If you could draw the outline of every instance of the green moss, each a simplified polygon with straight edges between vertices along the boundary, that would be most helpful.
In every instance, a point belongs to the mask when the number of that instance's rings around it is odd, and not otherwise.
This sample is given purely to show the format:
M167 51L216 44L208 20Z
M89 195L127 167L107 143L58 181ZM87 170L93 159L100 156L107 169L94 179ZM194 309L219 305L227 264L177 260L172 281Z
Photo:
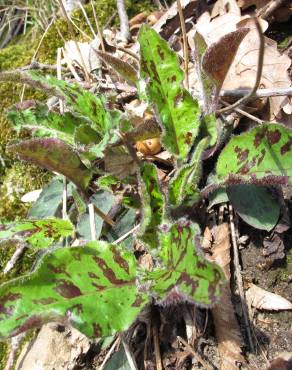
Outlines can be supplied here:
M26 164L28 163L16 161L5 173L2 184L0 187L0 220L14 220L15 218L23 216L26 212L29 205L20 201L20 198L29 191L41 188L48 182L51 177L49 173L35 166Z

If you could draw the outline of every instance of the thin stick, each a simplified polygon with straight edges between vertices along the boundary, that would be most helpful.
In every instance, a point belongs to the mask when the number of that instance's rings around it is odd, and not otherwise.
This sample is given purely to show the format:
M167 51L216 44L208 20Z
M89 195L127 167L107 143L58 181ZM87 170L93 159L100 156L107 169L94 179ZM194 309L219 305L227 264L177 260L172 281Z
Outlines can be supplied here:
M264 55L264 48L265 44L264 40L264 36L262 32L261 27L257 18L253 18L258 33L260 44L258 58L257 69L256 80L253 87L250 91L246 96L244 96L236 102L228 107L223 108L216 111L217 114L224 113L225 113L238 107L244 103L246 103L253 97L257 90L260 83L261 78L262 74Z
M262 124L264 121L247 112L246 112L243 110L239 108L235 108L235 111L241 114L242 115L247 117L256 122L260 124ZM230 106L231 105L226 102L221 100L222 104L226 106Z
M189 88L189 78L188 73L189 75L188 68L189 59L188 48L187 37L185 23L184 17L182 9L180 0L177 0L177 7L179 15L182 33L183 39L183 45L184 63L185 81L185 85L188 90Z
M156 369L159 370L163 370L161 356L160 350L158 332L157 325L155 322L153 323L152 332L153 336L154 348L156 364Z
M276 11L280 6L286 2L286 0L273 0L271 1L257 13L257 16L263 18L261 19L266 19L270 17L274 11Z
M97 240L96 235L95 215L95 212L93 203L89 203L91 204L88 204L89 216L90 227L91 233L91 240L93 241Z
M292 94L292 87L288 87L284 88L266 89L260 89L254 94L254 98L272 97L275 96L291 96ZM244 89L237 89L233 90L221 90L219 96L222 97L235 97L239 98L246 95L249 91L250 90Z
M24 249L26 248L26 244L24 243L22 243L15 251L10 259L7 263L3 271L3 273L4 275L8 273L8 272L12 270L12 269L23 253Z
M119 16L120 22L120 27L121 37L122 37L124 41L126 41L130 40L131 36L130 35L129 23L128 16L126 11L125 2L124 0L117 0L117 8Z
M103 361L98 370L103 370L105 366L111 355L115 349L119 345L121 340L120 336L118 336L118 337L114 342L110 349L107 353Z
M97 36L88 17L86 12L81 2L79 0L78 4L83 14L87 24L88 24L89 27L92 34L93 34L94 38L98 37Z
M242 308L243 316L243 317L245 324L247 335L251 352L254 352L255 348L254 347L250 326L249 318L246 305L242 279L239 258L238 249L235 230L233 214L233 209L231 205L229 203L228 210L229 208L229 213L230 229L233 248L235 273L238 290Z
M59 3L64 16L66 20L68 25L68 29L70 33L71 37L74 42L80 58L85 75L85 79L89 82L90 81L90 77L85 64L80 48L78 43L75 39L74 35L74 31L72 27L72 22L71 24L70 19L67 13L63 3L62 0L58 0Z
M97 17L95 8L92 0L91 0L91 4L93 12L95 22L98 34L100 39L102 51L104 52L106 51L105 48L103 38L102 32L99 24L98 17Z
M179 336L177 336L178 339L195 358L199 363L201 363L206 370L214 370L214 368L209 365L198 353L194 351L194 350L184 339Z
M41 46L45 36L46 36L47 33L53 23L55 19L55 18L54 16L46 28L39 42L35 52L34 53L34 54L31 61L33 62L35 60Z
M132 370L138 370L138 368L135 360L130 350L129 346L124 337L124 335L122 335L122 342L125 352L129 365L131 369Z
M112 244L116 245L120 243L124 240L129 236L135 232L135 231L139 229L140 225L140 222L139 224L135 226L130 230L119 238L115 240Z

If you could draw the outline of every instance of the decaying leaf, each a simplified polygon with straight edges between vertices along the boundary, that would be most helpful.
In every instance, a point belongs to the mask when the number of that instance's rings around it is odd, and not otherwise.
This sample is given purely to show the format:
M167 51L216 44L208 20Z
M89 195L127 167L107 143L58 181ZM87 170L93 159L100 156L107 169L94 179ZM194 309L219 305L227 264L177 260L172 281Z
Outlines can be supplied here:
M110 173L114 175L119 179L123 179L129 175L135 174L137 170L137 164L133 159L126 151L123 147L110 147L105 150L105 170Z
M286 310L292 310L292 303L286 299L276 294L267 291L259 287L254 284L252 284L246 292L246 298L249 304L254 307L261 310L269 310L273 311Z
M241 335L231 299L230 282L230 245L229 228L227 222L218 226L215 226L211 231L213 238L211 245L212 256L210 259L218 264L223 269L227 282L222 288L222 294L217 305L211 309L214 321L218 343L218 348L221 359L221 364L220 369L237 370L238 368L237 363L245 364L245 360L241 352L241 348L242 340Z
M205 13L198 20L197 28L209 45L218 41L221 37L226 35L230 32L234 32L239 27L249 27L250 30L239 45L238 50L223 84L222 88L226 90L231 90L241 88L249 89L253 87L256 77L259 46L259 38L254 24L251 18L247 19L231 13L228 13L211 20L211 16ZM265 38L265 50L262 77L259 85L263 88L282 88L291 86L291 82L288 73L288 69L291 63L290 59L287 55L278 53L276 42L266 37ZM269 98L270 106L270 114L269 119L272 120L280 114L282 108L288 109L289 104L288 97L273 97ZM264 32L267 27L267 22L260 20Z
M84 63L88 73L95 70L101 68L101 62L95 51L99 48L100 42L98 38L88 42L78 42L72 40L65 42L64 49L65 49L66 57L70 59L71 63L76 65L79 67L83 67ZM77 42L78 43L78 47L76 46ZM78 48L79 47L79 51Z

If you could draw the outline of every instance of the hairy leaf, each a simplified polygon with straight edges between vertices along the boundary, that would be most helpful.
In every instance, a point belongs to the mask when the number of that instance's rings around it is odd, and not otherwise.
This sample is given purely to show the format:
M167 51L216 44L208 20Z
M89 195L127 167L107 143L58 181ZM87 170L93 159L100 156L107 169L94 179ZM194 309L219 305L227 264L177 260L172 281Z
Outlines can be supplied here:
M22 110L16 108L8 110L7 117L17 129L23 128L32 130L32 136L43 137L56 137L64 141L69 144L74 144L74 131L82 122L82 118L74 116L71 112L67 112L61 115L52 111L49 111L47 105L42 103L37 102L28 109Z
M244 182L250 182L258 184L292 184L292 130L275 123L266 123L256 127L250 131L237 136L232 137L221 153L217 163L216 170L219 181L225 181L230 184Z
M164 211L164 197L162 193L158 182L157 171L155 166L149 163L144 163L141 168L141 195L143 202L143 219L141 224L140 239L145 243L151 248L158 248L159 243L158 236L158 228L161 224Z
M63 237L67 237L73 234L74 229L72 223L68 220L64 220L56 218L47 218L49 219L33 220L29 220L21 221L11 224L2 224L0 228L0 241L4 239L20 238L28 243L32 246L36 248L41 249L46 248Z
M171 304L180 301L190 300L200 305L207 306L213 305L219 298L221 289L221 285L224 281L224 274L218 266L209 262L203 258L198 250L198 238L200 231L198 225L191 222L185 219L181 219L174 224L167 223L162 225L160 236L161 250L160 255L163 267L156 270L149 274L154 280L152 290L156 293L162 304Z
M227 187L228 198L236 211L243 220L250 225L258 229L269 231L273 229L279 219L280 211L280 203L272 195L266 187L258 186L251 184L243 184L241 185L236 185Z
M142 78L146 79L147 86L146 87L150 102L156 107L163 130L162 141L163 145L173 154L177 157L182 160L186 159L188 152L198 133L200 123L199 118L200 112L198 104L182 86L183 77L183 73L180 68L177 56L169 47L166 41L162 40L158 34L152 29L145 25L143 25L140 30L138 39L140 44L141 62L141 74Z
M81 161L77 153L69 146L62 141L56 138L44 138L42 139L34 139L28 140L9 146L9 150L18 154L21 159L34 163L51 171L55 171L65 176L80 188L85 190L91 178L91 172Z
M206 51L203 57L202 62L202 66L204 70L212 79L219 89L222 87L223 82L235 56L239 46L244 37L246 36L249 31L249 28L239 28L238 30L229 33L220 38L218 41L210 45Z
M31 328L37 327L48 321L57 320L64 323L68 322L88 337L103 337L127 329L147 302L146 295L138 292L135 282L136 274L136 261L133 255L116 248L105 242L91 242L84 247L60 248L44 256L37 270L28 276L16 279L11 282L4 283L0 288L0 338L16 335Z
M190 201L194 201L198 200L199 196L199 192L197 188L201 176L202 162L202 155L204 150L208 144L210 138L203 138L198 144L193 155L191 162L178 169L178 170L174 178L170 181L169 188L169 201L171 205L176 206L180 205L184 200Z
M96 130L102 139L104 133L107 132L108 128L112 126L112 114L116 114L108 109L106 109L106 103L105 99L102 95L97 96L75 84L70 84L62 80L59 80L52 76L47 76L45 77L38 73L34 72L30 72L30 76L37 81L41 81L52 87L57 88L64 96L68 105L71 107L74 112L79 114L92 122L92 128Z

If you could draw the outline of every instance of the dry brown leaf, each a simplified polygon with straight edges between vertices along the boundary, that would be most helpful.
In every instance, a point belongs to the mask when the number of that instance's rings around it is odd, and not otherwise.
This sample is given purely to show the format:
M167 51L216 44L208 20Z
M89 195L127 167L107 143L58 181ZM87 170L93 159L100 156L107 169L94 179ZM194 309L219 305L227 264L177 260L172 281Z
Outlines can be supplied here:
M105 170L110 173L116 176L120 179L127 177L128 175L132 175L136 173L137 169L137 165L131 156L125 151L123 147L113 147L105 149L105 155L104 159L105 163Z
M276 294L267 291L259 287L252 283L250 287L246 292L246 297L248 304L258 309L265 310L273 310L277 311L282 310L292 310L292 303L286 299Z
M235 315L233 306L231 300L231 294L229 281L230 279L230 246L229 227L227 223L216 226L212 230L213 242L211 251L213 252L211 260L221 266L228 282L222 289L222 294L218 303L212 310L218 343L218 348L221 359L220 370L238 370L237 363L245 363L245 360L241 353L241 335Z
M231 90L241 88L252 88L256 79L259 45L259 38L254 23L251 18L241 17L231 13L227 13L212 20L208 13L204 13L198 20L197 29L204 37L208 45L218 41L220 37L234 31L239 27L249 27L250 30L241 43L231 66L223 84L222 89ZM291 87L291 82L288 75L288 69L291 63L290 59L287 55L278 53L276 42L266 37L265 38L265 51L263 69L260 85L261 88L276 88ZM290 111L291 106L287 97L269 97L270 111L268 119L273 120L275 117L280 118L281 110ZM264 32L268 25L266 21L260 20L261 26Z
M94 50L94 49L98 50L101 42L97 38L90 42L76 42L72 40L65 42L64 49L66 54L66 58L70 59L71 63L79 66L83 66L83 61L84 61L86 69L90 72L97 69L101 68L101 62ZM81 60L81 57L76 45L78 44L83 60Z

